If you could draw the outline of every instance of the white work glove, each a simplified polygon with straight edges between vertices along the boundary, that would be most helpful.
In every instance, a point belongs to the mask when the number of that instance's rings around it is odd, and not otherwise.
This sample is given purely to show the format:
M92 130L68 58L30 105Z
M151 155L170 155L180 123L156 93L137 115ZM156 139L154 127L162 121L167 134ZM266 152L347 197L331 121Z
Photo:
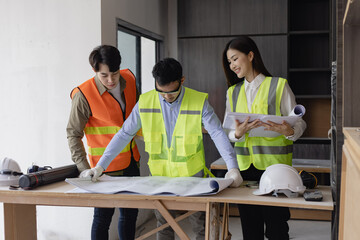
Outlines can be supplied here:
M225 175L225 179L232 179L234 180L232 184L231 183L230 187L239 187L240 185L243 181L243 179L238 168L233 168L229 170L228 171Z
M91 181L96 182L97 180L100 176L104 170L101 166L95 166L94 168L88 169L85 170L81 172L80 177L81 178L91 178Z

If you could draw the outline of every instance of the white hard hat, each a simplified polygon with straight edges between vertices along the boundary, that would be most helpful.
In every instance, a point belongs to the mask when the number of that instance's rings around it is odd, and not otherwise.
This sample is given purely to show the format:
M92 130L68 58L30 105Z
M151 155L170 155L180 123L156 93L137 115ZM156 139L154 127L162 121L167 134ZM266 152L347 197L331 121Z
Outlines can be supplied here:
M19 184L19 177L23 174L17 162L14 160L10 158L5 157L2 161L0 167L0 186L4 186L17 185Z
M289 197L296 197L300 193L302 194L306 188L303 184L302 180L296 169L288 165L282 164L275 164L266 168L265 172L261 176L259 184L259 189L253 192L254 195L263 195L268 194L274 191L277 193L283 193ZM290 194L291 192L297 194Z

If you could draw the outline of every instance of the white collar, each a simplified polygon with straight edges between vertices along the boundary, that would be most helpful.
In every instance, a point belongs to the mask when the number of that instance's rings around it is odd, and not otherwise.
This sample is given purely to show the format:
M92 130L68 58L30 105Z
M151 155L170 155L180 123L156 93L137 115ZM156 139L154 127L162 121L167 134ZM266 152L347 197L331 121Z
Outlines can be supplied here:
M264 75L261 73L259 74L254 78L252 82L248 82L245 78L245 86L246 90L248 88L256 88L254 89L258 88L265 79L265 75Z

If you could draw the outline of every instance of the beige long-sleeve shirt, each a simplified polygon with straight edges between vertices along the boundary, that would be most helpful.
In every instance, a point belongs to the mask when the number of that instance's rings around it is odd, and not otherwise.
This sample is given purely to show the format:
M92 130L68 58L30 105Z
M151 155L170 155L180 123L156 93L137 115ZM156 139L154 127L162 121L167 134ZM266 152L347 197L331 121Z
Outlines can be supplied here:
M69 119L66 130L67 132L67 137L72 159L77 166L80 171L90 168L85 149L84 144L82 140L84 136L84 129L86 125L91 114L91 110L89 105L84 95L79 91L73 96L71 109ZM124 90L126 86L126 80L120 76L119 85L120 85L119 94L108 92L115 97L123 109L125 104L124 95ZM95 77L95 82L98 90L101 96L105 91L109 91L103 85L97 77ZM136 98L138 101L139 94L136 90Z

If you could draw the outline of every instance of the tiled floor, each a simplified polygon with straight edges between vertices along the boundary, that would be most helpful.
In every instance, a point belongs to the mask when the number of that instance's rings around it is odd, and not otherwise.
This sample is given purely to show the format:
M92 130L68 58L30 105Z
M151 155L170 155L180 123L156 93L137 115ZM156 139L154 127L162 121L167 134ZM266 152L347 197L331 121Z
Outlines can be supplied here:
M331 222L327 221L313 221L293 220L289 220L290 234L290 239L303 240L331 240ZM242 240L242 232L239 217L230 217L229 231L232 235L232 240ZM139 230L142 234L147 232L155 228L156 224L156 219L152 218L142 226ZM189 236L191 239L195 239L188 220L186 219L179 223ZM151 240L156 240L155 234L154 235L146 239ZM176 240L180 238L176 237Z

